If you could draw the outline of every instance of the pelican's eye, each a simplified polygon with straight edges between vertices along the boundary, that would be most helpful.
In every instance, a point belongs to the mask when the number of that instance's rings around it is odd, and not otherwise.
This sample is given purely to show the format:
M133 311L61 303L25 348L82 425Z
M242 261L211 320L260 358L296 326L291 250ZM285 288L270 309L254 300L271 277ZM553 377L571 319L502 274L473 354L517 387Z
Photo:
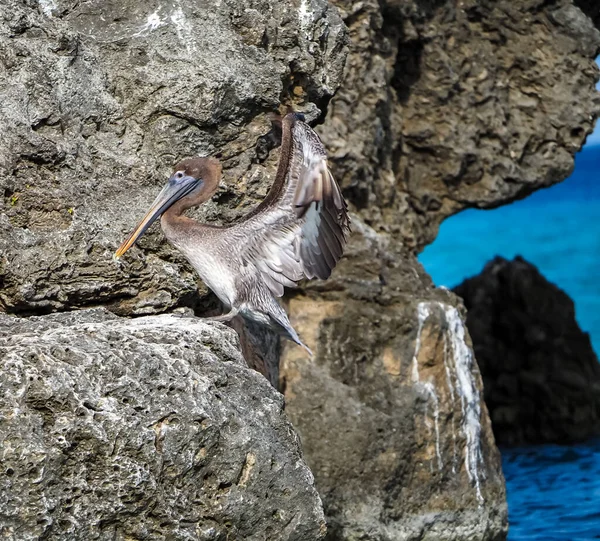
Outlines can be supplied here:
M177 173L176 171L175 177L178 179L180 179L184 177L184 175L183 171L178 171Z

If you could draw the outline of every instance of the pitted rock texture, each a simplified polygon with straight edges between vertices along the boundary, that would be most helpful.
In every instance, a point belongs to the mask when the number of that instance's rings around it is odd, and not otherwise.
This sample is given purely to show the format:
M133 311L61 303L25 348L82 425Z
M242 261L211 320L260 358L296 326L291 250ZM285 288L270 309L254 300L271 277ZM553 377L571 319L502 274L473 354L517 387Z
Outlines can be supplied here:
M562 181L573 170L573 155L580 149L600 110L600 100L594 84L599 75L594 60L600 49L600 32L570 0L485 1L371 0L360 2L333 0L349 29L351 45L342 86L329 105L328 114L320 132L333 158L333 173L341 182L348 197L366 222L379 231L389 232L408 246L420 248L434 240L441 220L467 207L491 208L523 197L537 189Z
M507 533L507 512L501 463L483 399L482 383L463 319L465 311L452 293L435 289L412 254L397 251L387 237L376 233L355 218L353 243L327 290L292 297L288 303L293 325L316 355L310 360L297 348L286 343L281 366L281 386L286 398L286 411L301 436L304 452L325 507L329 540L502 540Z
M0 315L0 538L22 541L37 539L60 540L166 539L183 540L313 540L322 538L325 530L322 507L310 472L303 461L297 436L283 412L283 399L260 374L245 367L234 332L220 324L166 315L123 320L102 309L23 319Z
M466 280L453 290L463 298L468 309L467 324L474 343L475 352L483 376L486 402L489 409L496 438L502 444L512 445L546 443L570 443L583 440L600 434L600 365L591 344L589 335L581 330L575 318L575 307L568 295L541 275L536 267L519 257L510 262L498 256L486 265L480 274Z
M157 225L120 264L111 259L116 247L146 211L179 158L197 155L217 155L224 163L224 186L202 216L209 220L229 221L247 210L265 195L274 177L277 156L269 151L270 114L283 103L305 111L309 119L317 118L340 83L345 55L346 32L337 12L324 0L311 0L298 5L294 0L266 1L207 1L125 2L49 0L23 3L0 0L0 211L0 310L35 314L104 303L117 313L127 315L160 312L177 305L198 306L197 287L207 294L190 267L165 241Z

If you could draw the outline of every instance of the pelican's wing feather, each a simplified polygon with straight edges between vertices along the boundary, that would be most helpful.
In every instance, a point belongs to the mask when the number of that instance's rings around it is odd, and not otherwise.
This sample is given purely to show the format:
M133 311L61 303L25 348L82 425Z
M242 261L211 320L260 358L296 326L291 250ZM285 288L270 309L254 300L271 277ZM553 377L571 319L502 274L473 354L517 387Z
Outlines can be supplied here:
M282 119L282 152L275 182L265 200L248 217L245 223L252 231L252 237L245 252L246 263L253 264L273 294L277 296L283 295L284 287L294 287L302 277L327 279L342 255L350 227L346 203L337 184L329 170L325 150L316 133L297 114L291 113Z

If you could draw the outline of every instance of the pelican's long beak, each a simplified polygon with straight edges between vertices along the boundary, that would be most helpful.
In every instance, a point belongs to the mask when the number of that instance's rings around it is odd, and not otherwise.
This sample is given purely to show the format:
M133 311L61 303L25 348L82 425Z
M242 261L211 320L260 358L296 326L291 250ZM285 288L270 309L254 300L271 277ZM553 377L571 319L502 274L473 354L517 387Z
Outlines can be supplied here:
M200 182L199 180L189 176L184 176L180 178L172 176L165 187L161 191L147 213L137 225L133 231L121 245L115 253L115 258L120 258L153 223L170 207L177 201L188 194L197 187Z

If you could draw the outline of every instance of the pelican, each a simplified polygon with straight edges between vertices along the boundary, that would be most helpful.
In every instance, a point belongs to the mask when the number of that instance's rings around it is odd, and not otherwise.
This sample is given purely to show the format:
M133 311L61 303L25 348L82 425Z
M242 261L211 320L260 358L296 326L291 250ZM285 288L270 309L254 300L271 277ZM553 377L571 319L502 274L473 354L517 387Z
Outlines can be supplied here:
M346 203L337 184L329 170L324 146L300 113L289 113L281 119L282 147L275 180L265 199L237 223L225 226L204 224L185 216L185 211L209 200L219 186L222 165L214 158L187 158L177 164L172 175L146 214L116 252L115 257L120 258L159 217L162 229L169 242L184 255L205 283L216 295L228 311L214 320L227 321L238 315L267 326L306 349L312 355L310 349L302 342L276 298L283 295L285 287L296 287L298 281L304 278L327 279L342 256L350 226Z

